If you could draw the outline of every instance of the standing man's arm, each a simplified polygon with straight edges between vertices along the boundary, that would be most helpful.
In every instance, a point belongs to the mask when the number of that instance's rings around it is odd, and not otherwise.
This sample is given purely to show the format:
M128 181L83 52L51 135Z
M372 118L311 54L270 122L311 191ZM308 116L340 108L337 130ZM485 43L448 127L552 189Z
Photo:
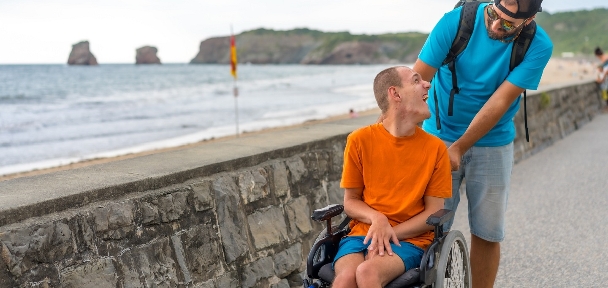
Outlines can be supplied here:
M453 171L458 170L462 156L480 139L492 129L504 115L512 103L523 93L524 89L514 85L508 81L506 79L484 105L480 111L476 115L467 129L464 134L449 147L448 151Z
M371 242L369 250L377 249L378 255L384 255L385 249L389 255L394 255L390 246L391 241L397 245L401 246L393 228L388 221L388 218L380 212L370 207L362 200L363 188L345 188L344 201L344 206L346 214L351 218L370 225L369 231L363 243Z
M422 79L426 81L430 82L434 76L435 72L436 73L437 69L427 64L419 59L418 58L412 69L421 75Z
M523 93L524 89L516 86L505 80L493 94L482 108L476 115L463 135L451 145L448 149L452 170L458 170L462 156L467 151L480 139L488 133L498 122L506 112L512 103ZM425 81L430 81L433 77L437 69L429 65L418 59L414 65L413 69L420 74Z

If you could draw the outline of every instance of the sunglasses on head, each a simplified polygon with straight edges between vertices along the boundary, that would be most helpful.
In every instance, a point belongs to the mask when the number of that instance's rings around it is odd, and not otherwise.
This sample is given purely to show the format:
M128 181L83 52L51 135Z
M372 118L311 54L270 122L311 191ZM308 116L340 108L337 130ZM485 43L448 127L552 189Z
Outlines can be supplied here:
M520 25L519 23L516 27L514 23L508 20L501 18L495 10L493 4L489 4L488 6L487 4L486 12L490 20L493 22L497 20L500 20L500 24L503 29L508 32L512 30L516 29L523 25L527 20L526 18Z

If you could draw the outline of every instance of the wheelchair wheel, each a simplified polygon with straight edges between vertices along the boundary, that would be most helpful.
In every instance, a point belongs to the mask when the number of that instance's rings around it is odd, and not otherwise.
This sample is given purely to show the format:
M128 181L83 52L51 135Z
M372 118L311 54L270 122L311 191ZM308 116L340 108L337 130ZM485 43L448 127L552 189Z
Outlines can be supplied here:
M467 288L471 287L471 274L468 248L466 241L462 233L454 230L449 232L445 237L440 252L439 259L437 263L437 274L436 281L434 285L435 288L451 287L456 287Z

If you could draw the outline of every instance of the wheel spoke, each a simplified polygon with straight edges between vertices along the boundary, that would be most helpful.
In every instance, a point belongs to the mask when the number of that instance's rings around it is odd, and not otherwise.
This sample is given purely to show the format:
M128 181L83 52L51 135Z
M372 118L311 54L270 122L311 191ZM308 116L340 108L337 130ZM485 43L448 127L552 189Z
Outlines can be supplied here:
M465 284L465 271L463 250L461 246L462 242L456 241L452 245L448 257L448 261L446 269L445 278L446 287L462 288L466 287Z

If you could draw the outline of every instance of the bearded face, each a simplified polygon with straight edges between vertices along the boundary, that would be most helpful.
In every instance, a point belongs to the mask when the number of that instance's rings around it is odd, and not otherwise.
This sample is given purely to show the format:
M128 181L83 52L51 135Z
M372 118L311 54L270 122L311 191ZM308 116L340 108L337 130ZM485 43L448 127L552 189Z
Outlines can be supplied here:
M514 30L508 32L501 27L497 28L496 31L491 28L495 21L493 21L489 18L487 18L487 24L486 28L489 38L493 39L494 40L504 41L508 39L512 38L519 34L524 27L525 27L525 25L521 25L515 29L512 29Z

